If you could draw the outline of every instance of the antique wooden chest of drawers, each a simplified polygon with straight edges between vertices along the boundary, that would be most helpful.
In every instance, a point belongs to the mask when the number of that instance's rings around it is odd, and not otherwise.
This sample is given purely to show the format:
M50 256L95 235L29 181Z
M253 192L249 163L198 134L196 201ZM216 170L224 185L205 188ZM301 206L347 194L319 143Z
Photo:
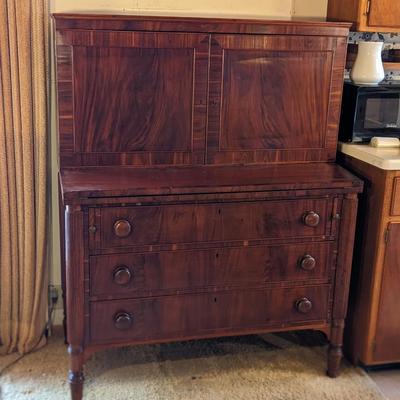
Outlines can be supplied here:
M82 398L83 364L94 351L114 346L298 329L319 329L329 337L328 375L338 375L348 292L357 198L363 184L335 163L336 139L348 26L340 24L119 16L57 15L56 30L61 212L67 337L71 362L69 378L73 400Z

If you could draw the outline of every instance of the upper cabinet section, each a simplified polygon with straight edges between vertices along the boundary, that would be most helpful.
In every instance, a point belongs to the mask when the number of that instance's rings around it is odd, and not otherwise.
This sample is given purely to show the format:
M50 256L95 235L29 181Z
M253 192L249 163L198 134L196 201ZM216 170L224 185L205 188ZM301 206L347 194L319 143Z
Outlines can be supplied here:
M358 31L387 32L400 32L400 6L398 0L328 0L328 11L327 18L331 21L345 21L352 22Z
M62 164L71 165L137 165L160 164L193 164L204 163L204 150L207 106L207 85L209 37L203 34L132 32L76 31L60 31L57 38L59 105L59 121Z
M326 161L335 159L338 123L346 47L347 25L337 24L185 19L56 15L58 111L61 167L121 165L144 166L159 165L234 164L258 164L293 161Z
M336 152L336 141L338 110L343 80L343 56L344 44L337 49L337 39L324 37L268 35L249 36L245 35L212 35L211 61L210 66L209 121L207 135L207 162L212 163L262 163L296 161L320 161L333 160Z

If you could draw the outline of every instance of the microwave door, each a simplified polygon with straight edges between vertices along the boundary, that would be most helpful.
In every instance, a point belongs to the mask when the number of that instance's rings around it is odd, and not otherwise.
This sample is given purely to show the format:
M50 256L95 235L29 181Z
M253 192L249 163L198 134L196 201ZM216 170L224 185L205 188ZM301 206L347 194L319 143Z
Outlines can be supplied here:
M358 98L357 115L355 125L357 136L365 140L367 140L373 136L400 136L400 93L388 93L377 91L376 93L368 92Z

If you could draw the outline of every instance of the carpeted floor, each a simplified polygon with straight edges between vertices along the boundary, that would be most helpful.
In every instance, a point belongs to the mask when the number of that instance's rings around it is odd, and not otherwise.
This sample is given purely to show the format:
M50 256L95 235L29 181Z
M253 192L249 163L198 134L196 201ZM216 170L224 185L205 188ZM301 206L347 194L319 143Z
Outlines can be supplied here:
M288 333L276 335L248 336L167 344L119 348L98 353L87 363L84 399L141 400L312 400L384 400L383 396L373 381L361 370L345 364L341 376L336 379L326 378L326 348L319 333L309 333L297 334ZM0 378L0 400L60 400L69 398L68 387L65 381L68 366L66 350L61 338L52 338L45 348L23 358L5 371Z

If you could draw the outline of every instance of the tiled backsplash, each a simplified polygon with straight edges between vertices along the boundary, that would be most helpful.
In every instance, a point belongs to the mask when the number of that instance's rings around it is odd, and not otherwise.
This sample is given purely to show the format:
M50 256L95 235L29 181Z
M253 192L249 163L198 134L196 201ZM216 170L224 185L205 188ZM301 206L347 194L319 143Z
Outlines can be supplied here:
M361 32L350 32L349 39L349 46L357 44L360 40L365 41L384 41L384 47L382 53L382 58L384 62L398 62L400 66L400 33L383 33ZM385 68L385 78L384 82L388 84L400 84L400 69L395 69ZM348 79L349 77L350 69L346 68L345 74L345 78Z

